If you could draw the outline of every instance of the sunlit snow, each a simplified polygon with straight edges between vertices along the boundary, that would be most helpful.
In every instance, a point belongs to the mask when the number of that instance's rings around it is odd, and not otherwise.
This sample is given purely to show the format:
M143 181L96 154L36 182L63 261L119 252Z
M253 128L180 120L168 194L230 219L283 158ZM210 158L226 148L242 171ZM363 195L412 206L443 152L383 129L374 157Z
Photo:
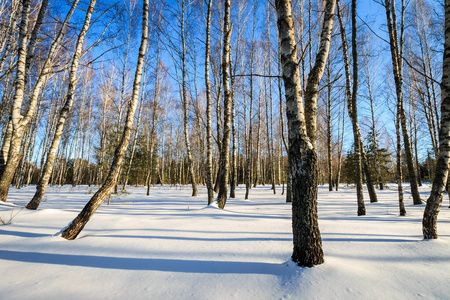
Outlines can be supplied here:
M94 187L50 187L43 202L37 211L20 210L31 198L35 190L34 186L18 190L11 188L7 203L0 204L0 215L4 221L19 211L10 225L0 226L0 299L347 299L448 299L450 294L450 224L447 194L438 221L439 240L423 241L421 231L421 222L424 206L413 206L410 192L405 194L407 217L400 217L398 213L398 199L395 185L390 184L388 190L378 191L379 203L369 204L369 196L365 194L367 216L357 217L355 189L343 186L339 192L329 192L327 187L319 187L319 220L326 262L311 269L298 267L290 261L292 246L291 221L291 205L286 203L279 186L275 196L268 186L251 189L250 200L244 201L245 186L237 187L237 199L228 199L225 210L207 206L206 188L200 188L198 197L191 197L190 187L157 186L151 189L151 195L147 198L144 187L130 187L127 194L113 195L111 205L102 205L75 241L68 241L54 235L77 215L95 191ZM426 199L431 186L421 186L421 197Z

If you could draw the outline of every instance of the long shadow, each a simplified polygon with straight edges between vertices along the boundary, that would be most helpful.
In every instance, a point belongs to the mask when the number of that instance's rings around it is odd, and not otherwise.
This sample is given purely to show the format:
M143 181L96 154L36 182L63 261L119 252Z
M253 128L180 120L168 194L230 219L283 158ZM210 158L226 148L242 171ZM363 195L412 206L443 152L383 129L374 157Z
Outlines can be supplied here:
M322 238L322 241L331 242L372 242L370 243L386 242L401 243L408 242L417 242L417 240L399 239L378 238L366 238L368 239L362 238Z
M405 235L393 234L373 233L340 233L330 232L329 232L322 233L322 236L328 236L326 235L334 236L332 235L343 236L359 236L366 237L364 236L381 237L394 237L403 238L408 237L412 238L417 239L417 240L422 238L422 236L416 235Z
M237 238L204 238L192 237L170 236L161 236L139 235L104 235L90 234L83 237L90 237L88 236L96 237L119 238L132 238L139 239L139 238L146 239L154 239L173 240L196 241L205 241L212 242L216 241L218 242L241 241L245 242L256 241L292 241L292 238L274 238L276 237L270 238L259 237Z
M404 222L417 223L422 221L423 220L419 217L410 218L408 217L401 217L397 215L378 216L347 216L341 215L343 216L337 216L333 217L329 216L319 216L319 221L321 220L336 221L362 221L385 222L393 218L395 218L394 222Z
M127 211L127 216L144 216L149 217L153 216L158 217L184 217L207 218L211 218L211 216L217 219L239 219L243 218L260 219L283 219L290 220L291 216L277 215L252 214L246 213L242 213L231 211L226 211L230 214L208 213L200 213L194 210L192 213L186 213L181 209L164 210L165 212L163 213L159 210L155 210L147 209L149 210L131 211ZM97 211L96 214L110 214L110 211Z
M1 230L0 228L0 235L8 235L21 237L32 238L48 236L52 236L49 234L36 233L26 232L17 231L7 230Z
M290 267L285 263L242 262L230 261L209 261L193 260L142 258L113 257L63 254L56 254L33 252L20 252L16 251L0 250L0 259L6 260L23 262L86 267L107 269L130 270L141 270L166 272L220 274L254 274L284 276L288 273L294 274L297 268Z
M450 262L450 256L445 256L439 255L441 256L425 255L419 255L411 256L413 255L403 256L399 255L395 256L394 255L390 256L374 255L375 256L369 255L353 255L355 254L348 255L338 254L334 254L331 256L344 258L352 260L365 261L379 261L380 263L384 262L399 263L403 264L404 263L412 262L413 261L430 263L428 262Z
M214 230L215 231L207 230L190 230L186 229L154 228L129 228L123 227L125 228L111 228L107 229L108 232L132 231L140 231L153 232L151 231L160 232L168 232L191 233L196 233L209 234L213 232L223 234L242 234L265 235L270 235L274 236L279 235L287 235L292 236L292 232L272 232L250 231L234 231L222 230L218 231ZM89 231L94 232L100 232L104 233L106 230L102 229L90 228ZM46 227L44 228L48 228L55 229L55 227ZM340 234L338 233L331 233L334 234ZM360 235L365 235L364 233ZM344 235L344 233L341 234Z

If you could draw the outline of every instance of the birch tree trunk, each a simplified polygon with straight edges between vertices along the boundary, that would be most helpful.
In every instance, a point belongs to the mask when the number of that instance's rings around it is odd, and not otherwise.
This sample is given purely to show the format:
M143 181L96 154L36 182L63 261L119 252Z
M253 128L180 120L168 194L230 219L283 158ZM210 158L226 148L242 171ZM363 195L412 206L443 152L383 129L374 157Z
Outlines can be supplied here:
M403 140L410 181L411 191L414 205L418 205L422 204L418 189L417 178L414 166L414 162L413 153L410 141L408 128L404 106L402 84L403 86L402 69L402 40L398 41L395 10L395 0L385 0L385 7L387 19L387 23L389 35L391 55L392 59L393 73L395 82L397 99L400 107L400 121L402 129Z
M276 194L275 175L275 154L273 134L273 118L272 87L272 78L271 80L272 72L271 65L272 61L271 46L270 18L270 1L267 1L267 37L268 35L267 44L267 52L268 50L267 58L269 90L269 100L266 99L266 108L267 124L266 128L267 132L267 145L270 163L270 172L271 182L273 194Z
M369 73L367 75L367 79L369 98L371 114L372 124L371 128L373 140L374 152L374 157L377 174L379 187L381 191L382 190L384 189L383 180L382 181L381 171L378 152L378 142L376 126L375 111L374 112L373 96L372 87L370 82ZM369 69L369 66L367 66L367 69ZM366 71L369 72L369 70Z
M342 113L342 126L340 126L340 121L338 123L338 146L337 161L337 165L335 189L337 191L339 190L340 178L341 170L341 166L343 147L344 140L345 126L345 103L344 106ZM342 129L341 135L340 133L339 131L341 127ZM340 115L340 107L339 109L339 113ZM339 115L339 120L340 120L340 116Z
M439 136L439 156L436 165L435 175L430 196L427 201L422 222L424 239L434 239L438 238L437 227L437 217L441 206L443 195L447 181L448 175L448 171L450 160L450 0L445 0L445 37L443 61L443 69L441 87L441 118Z
M11 119L13 125L8 157L8 161L0 171L0 200L6 201L7 196L11 182L20 160L20 149L25 128L34 116L38 102L40 92L50 72L51 61L61 38L55 40L50 49L36 83L31 94L27 109L24 116L21 115L22 105L24 98L24 92L26 84L26 76L29 71L38 38L37 37L41 29L43 20L48 4L48 0L44 0L41 5L36 22L30 36L30 41L28 44L26 35L30 6L30 1L26 0L23 3L22 17L19 36L19 50L15 86L15 93L11 115ZM58 37L62 34L60 29Z
M74 54L72 60L69 77L69 84L64 104L58 116L58 120L55 133L53 137L51 145L47 155L43 173L36 188L36 192L31 201L27 204L26 208L36 210L40 204L45 194L52 171L57 152L62 138L65 123L73 103L75 91L77 83L77 74L79 62L85 37L89 28L91 17L93 13L96 2L96 0L91 0L91 1L86 14L83 26L78 37ZM58 45L62 36L63 31L67 25L79 1L75 0L63 24L62 30L55 41L54 45Z
M260 82L259 83L258 108L257 115L258 121L257 125L256 138L256 145L255 166L254 179L253 187L255 188L260 182L261 164L260 160L261 152L261 101L262 96L260 95L262 94Z
M120 165L122 164L130 138L135 114L139 98L139 91L141 84L141 80L144 61L146 50L148 34L148 22L149 0L144 0L143 3L142 28L142 34L137 63L135 76L132 93L132 98L129 103L124 129L123 134L115 151L113 160L111 165L110 170L105 182L99 190L98 190L76 218L65 228L61 232L62 237L69 240L75 239L93 215L98 208L111 193L112 192L117 181L120 169Z
M330 60L328 60L327 65L327 89L326 112L326 117L327 139L327 155L328 175L328 179L329 191L333 191L333 180L332 157L332 136L331 113L331 94L332 88L331 83L331 79Z
M402 149L401 144L400 121L400 108L398 104L397 105L396 124L396 141L397 145L396 150L397 168L397 182L398 186L399 206L399 210L400 216L404 216L406 215L406 211L404 203L403 179L402 168Z
M275 4L278 17L279 42L281 47L281 60L286 100L286 113L288 121L289 151L289 166L292 177L292 191L293 195L292 210L292 219L294 248L292 258L298 265L310 267L323 263L323 253L317 214L317 191L318 177L317 155L315 149L308 136L306 126L302 95L301 78L297 55L297 48L293 23L291 0L276 0Z
M126 187L128 184L129 177L131 170L134 157L137 143L138 136L140 131L141 116L143 107L144 94L146 93L142 92L141 95L137 119L137 123L135 133L132 139L132 144L131 148L132 148L129 161L128 164L125 174L124 179L122 190L124 192L126 191ZM158 72L159 53L158 53L156 61L157 65L157 74ZM144 73L143 77L145 78L146 67L145 63L143 74ZM156 75L155 84L155 88L157 85L158 76ZM156 93L156 87L155 89L155 95Z
M21 109L24 95L25 85L25 76L27 48L27 29L29 20L30 6L30 0L23 0L22 4L21 21L19 27L19 35L16 68L16 77L14 83L14 88L15 92L13 100L13 105L11 113L11 120L12 126L11 139L5 166L0 171L0 200L6 202L9 189L12 180L19 160L20 143L22 138L23 128L21 121L23 117L21 115Z
M284 116L283 118L284 112L283 102L282 87L282 73L283 73L281 61L281 43L278 43L278 87L280 114L280 118L281 138L282 142L281 149L281 157L282 155L282 150L283 144L287 154L289 152L289 147L285 137L284 130ZM285 171L284 162L282 163L283 169L283 173L287 173L286 180L287 184L286 199L286 203L292 203L292 178L289 166L287 172ZM283 180L282 195L284 194L284 182ZM277 26L278 39L280 35L278 27ZM289 165L289 159L288 162Z
M148 174L147 172L146 182L147 190L146 195L149 196L150 194L150 190L152 178L153 170L153 154L156 141L156 127L157 109L158 105L159 89L157 85L157 81L155 81L155 93L152 108L151 124L149 136L149 143L148 147L149 153ZM158 80L157 76L155 80ZM144 71L145 73L145 69L144 67Z
M359 126L357 118L358 118L357 111L357 102L358 80L359 76L358 75L358 64L357 41L357 33L356 10L356 0L352 0L352 4L351 8L352 12L352 51L353 67L352 106L354 122L356 124L355 128L357 132L355 143L359 145L360 153L361 154L362 170L364 172L366 179L366 184L369 195L370 201L371 203L378 202L375 190L372 181L371 176L366 157L365 149L363 143Z
M252 40L251 48L250 67L250 90L249 97L250 95L249 114L249 131L246 144L247 144L247 161L246 184L246 188L245 199L248 199L250 188L251 190L253 167L253 145L252 141L253 119L253 80L254 62L255 42L256 20L256 3L254 3L253 10Z
M206 128L207 156L206 177L206 181L208 197L208 205L214 201L213 180L212 170L213 164L213 159L212 130L211 102L211 86L209 74L210 72L210 36L211 20L212 0L208 0L207 6L206 27L206 33L205 56L205 75L206 97L206 115L207 121Z
M362 173L361 145L362 145L359 125L357 121L356 99L355 90L351 91L351 83L350 64L348 54L348 48L344 25L343 25L340 8L338 3L337 10L340 27L344 60L346 83L346 92L348 113L352 123L353 132L356 170L356 187L358 208L357 211L358 216L365 215L365 206L363 196ZM356 57L356 49L353 49L354 54ZM357 70L357 66L354 65L354 71ZM357 85L357 82L353 82L353 85ZM353 74L355 75L357 81L357 74ZM352 0L352 6L354 5Z
M5 129L4 128L5 133L4 134L3 141L0 154L0 173L2 173L6 167L7 162L8 160L9 148L10 148L13 131L13 124L11 120L9 120Z
M231 77L231 121L232 144L231 159L231 167L230 190L230 198L236 198L235 193L237 182L237 167L236 154L237 134L235 120L236 116L235 103L235 73L232 68L231 53L231 48L230 50L229 74Z
M230 86L230 76L229 72L231 47L230 42L231 38L230 17L230 0L225 0L224 11L224 24L223 22L224 37L222 63L223 84L224 96L224 112L223 135L220 157L220 170L221 174L219 178L219 191L217 200L218 202L218 207L223 209L226 203L228 192L227 188L228 184L229 162L229 153L231 130L231 106L232 98Z
M318 88L321 79L322 79L326 64L330 48L331 41L331 37L334 21L336 0L327 0L325 6L325 14L321 34L319 47L313 67L308 77L305 92L305 116L308 136L314 148L316 148L317 133L317 110ZM310 44L309 48L311 49L312 45Z
M181 29L181 33L182 53L182 96L183 116L183 120L184 138L188 163L188 170L191 183L192 187L192 196L197 196L197 186L193 166L192 156L189 138L188 119L188 111L186 79L186 75L187 71L186 66L186 57L185 24L185 1L183 0L182 3Z

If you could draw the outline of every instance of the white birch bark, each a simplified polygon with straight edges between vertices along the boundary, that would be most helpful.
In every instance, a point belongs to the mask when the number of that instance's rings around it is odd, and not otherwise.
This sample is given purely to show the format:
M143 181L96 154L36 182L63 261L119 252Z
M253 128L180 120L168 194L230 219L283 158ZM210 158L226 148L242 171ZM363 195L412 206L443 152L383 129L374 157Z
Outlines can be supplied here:
M213 160L213 156L212 149L213 151L212 138L212 127L211 104L211 87L209 74L210 72L210 38L211 16L212 4L213 0L208 0L207 4L206 27L206 33L205 56L205 75L206 97L206 116L207 120L206 127L207 158L206 175L206 181L208 197L208 205L214 201L213 181L212 174Z

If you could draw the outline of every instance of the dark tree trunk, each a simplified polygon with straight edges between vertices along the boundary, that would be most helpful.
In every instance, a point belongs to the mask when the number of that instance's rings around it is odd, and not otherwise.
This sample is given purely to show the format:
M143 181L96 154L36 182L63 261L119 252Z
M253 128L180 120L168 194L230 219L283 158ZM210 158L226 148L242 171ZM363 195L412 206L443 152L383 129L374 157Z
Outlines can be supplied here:
M317 155L307 133L303 104L301 83L297 55L297 49L293 24L291 1L285 0L276 0L275 4L278 17L279 42L281 46L281 60L286 99L286 113L288 121L289 151L289 166L292 177L292 221L294 248L292 258L298 265L310 267L323 263L323 253L317 213L317 178L318 174L317 163Z
M230 20L230 0L225 0L224 27L224 35L222 71L223 75L224 101L224 115L223 134L222 147L220 155L220 172L221 174L219 184L218 207L223 209L226 203L228 192L227 185L228 187L229 157L229 151L231 131L231 107L232 101L231 96L229 66L230 64L230 55L231 51L230 44L231 35Z

